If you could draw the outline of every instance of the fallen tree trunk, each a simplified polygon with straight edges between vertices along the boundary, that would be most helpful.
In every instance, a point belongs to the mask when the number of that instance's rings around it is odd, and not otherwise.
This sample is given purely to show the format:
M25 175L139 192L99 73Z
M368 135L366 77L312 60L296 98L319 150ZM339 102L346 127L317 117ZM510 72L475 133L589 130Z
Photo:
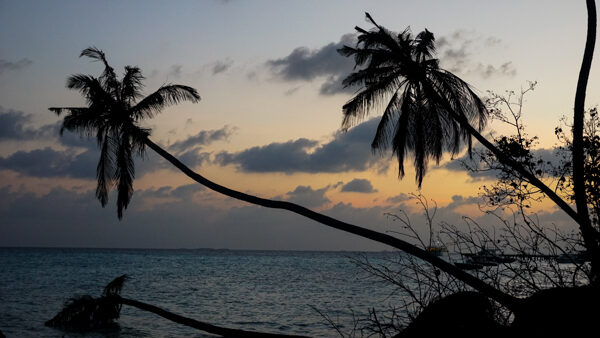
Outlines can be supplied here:
M127 275L123 275L116 278L105 287L101 296L97 298L87 295L78 296L68 300L61 311L51 319L45 322L46 326L58 328L91 331L112 326L119 317L122 305L132 306L141 310L153 313L173 322L203 331L212 334L224 337L251 338L306 338L306 336L266 333L221 327L182 316L150 304L131 299L121 297L120 293L126 280L128 279Z
M131 306L141 310L151 312L164 318L174 322L206 332L224 337L255 338L293 338L308 337L306 336L290 335L249 331L222 327L217 326L178 315L153 305L130 299L119 297L115 300L122 304Z

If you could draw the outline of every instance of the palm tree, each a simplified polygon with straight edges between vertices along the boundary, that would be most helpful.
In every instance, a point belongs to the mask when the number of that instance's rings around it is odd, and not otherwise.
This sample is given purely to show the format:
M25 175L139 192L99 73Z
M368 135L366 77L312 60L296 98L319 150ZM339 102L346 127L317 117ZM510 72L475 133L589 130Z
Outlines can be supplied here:
M361 120L380 105L386 104L372 144L373 150L385 150L391 147L399 163L399 178L404 176L404 159L407 151L414 153L414 161L417 182L420 187L427 168L428 161L433 159L438 163L444 151L449 151L454 155L459 151L462 144L466 143L470 153L471 147L471 137L475 137L482 145L492 152L500 162L516 171L527 181L539 189L579 224L586 248L592 256L593 266L600 265L599 248L600 235L590 224L584 190L576 195L580 197L577 211L520 163L501 151L481 134L488 113L482 101L464 80L439 67L439 60L435 58L434 34L426 30L413 37L409 29L397 34L377 24L367 12L365 17L376 27L369 31L356 27L359 37L355 47L345 46L338 50L342 55L354 58L357 70L344 79L344 86L361 86L361 90L343 106L344 117L341 128L346 130ZM594 44L588 43L584 65L578 91L585 93L585 83L589 69ZM595 8L592 0L588 0L588 11L593 24L588 24L588 31L595 33ZM593 281L600 272L595 267L591 276ZM581 154L576 160L574 151L574 160L581 166ZM583 117L583 102L579 99L581 113Z
M104 63L105 69L100 78L79 74L70 76L67 81L67 88L78 90L86 99L88 107L54 107L49 109L60 115L63 111L67 111L60 131L69 130L90 136L94 135L101 150L100 158L97 167L97 183L96 195L103 207L108 203L108 191L113 185L117 185L117 210L119 220L123 215L123 210L127 208L133 193L133 183L135 172L133 154L143 155L145 151L145 141L150 134L150 130L142 128L138 124L142 119L151 117L162 110L165 106L185 101L198 102L200 97L195 89L187 86L168 84L161 87L155 92L140 100L144 77L138 67L126 66L122 81L118 80L113 68L109 65L103 52L95 47L91 47L82 51L80 56L85 56Z
M140 95L143 77L138 67L127 67L122 81L118 81L113 68L109 66L103 52L95 48L87 48L80 55L104 62L105 70L99 78L85 75L72 75L67 82L67 87L81 92L88 102L88 107L54 107L49 109L59 115L66 111L61 130L67 130L90 136L95 136L101 149L101 154L97 169L97 186L96 195L103 206L107 203L109 189L115 184L118 192L118 216L120 220L133 194L134 163L131 156L144 153L145 147L149 147L193 180L218 193L253 204L269 208L288 210L330 227L347 232L391 246L430 263L439 269L452 275L511 309L517 308L520 303L516 298L499 290L466 272L418 247L395 237L335 219L290 202L262 198L234 190L218 184L195 172L150 139L150 130L139 127L139 122L144 118L151 117L168 105L187 100L195 103L201 98L193 88L179 85L166 85L135 104Z
M346 130L364 118L374 106L387 102L372 144L373 150L385 150L391 144L399 165L399 176L404 177L404 159L407 150L413 152L417 183L420 187L427 168L428 160L433 159L438 163L444 151L449 151L456 155L460 149L461 142L466 142L470 150L471 142L471 134L452 116L456 115L472 124L478 125L478 130L482 129L485 124L487 112L484 104L465 82L451 73L440 68L438 60L432 57L435 53L434 35L426 29L414 38L408 28L399 34L395 34L380 26L366 13L367 19L377 27L374 31L368 31L356 26L359 33L357 48L345 46L338 51L345 56L354 56L356 67L367 66L349 75L343 82L344 86L363 85L364 89L358 93L343 106L344 118L341 127Z

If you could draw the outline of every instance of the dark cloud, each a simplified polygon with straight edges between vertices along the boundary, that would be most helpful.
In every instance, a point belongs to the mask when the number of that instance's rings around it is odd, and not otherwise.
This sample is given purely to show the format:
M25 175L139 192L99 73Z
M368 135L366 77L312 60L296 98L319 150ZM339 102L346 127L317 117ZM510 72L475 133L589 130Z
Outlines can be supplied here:
M334 172L361 171L375 167L379 169L387 165L388 159L373 154L370 147L371 141L378 124L378 119L371 119L351 129L347 132L337 132L330 142L317 146L318 142L314 140L302 139L280 143L274 143L264 146L253 147L237 153L231 153L223 152L216 155L215 160L218 164L225 165L232 164L237 166L239 170L247 172L281 172L289 174L300 172Z
M329 76L321 86L319 90L321 95L334 95L339 93L343 93L352 94L356 92L357 87L344 87L342 83L343 79L350 74L349 72L342 75L337 76L333 75Z
M136 197L141 199L152 198L173 198L184 201L189 200L194 197L196 193L207 190L204 186L196 183L184 185L174 188L169 186L165 186L157 188L151 188L146 190L142 190L136 193Z
M349 192L368 193L372 193L377 192L377 190L373 188L372 184L371 183L368 179L353 179L353 180L343 185L341 189L342 192Z
M452 210L458 207L463 205L474 204L479 204L480 201L481 203L481 198L473 196L467 196L467 197L460 195L455 195L451 196L452 202L444 208Z
M356 44L356 36L353 34L347 34L342 36L339 42L334 43L330 43L318 49L312 50L306 47L299 47L295 49L286 57L268 61L266 65L282 79L288 81L294 81L298 80L309 81L325 78L325 82L321 86L320 93L324 95L331 95L343 92L351 92L351 89L344 89L341 84L343 78L348 75L353 71L354 63L353 59L345 57L339 54L337 50L345 45L350 45L352 46Z
M213 142L222 140L226 140L235 132L235 128L224 126L223 128L214 130L203 130L198 133L187 138L181 141L176 142L168 147L171 152L172 151L179 152L201 147L209 144Z
M212 67L212 75L216 75L220 73L222 73L226 71L232 66L234 62L231 60L222 60L224 61L219 61L215 63Z
M400 194L387 198L386 201L387 203L398 204L411 199L412 198L411 195L404 193L400 193Z
M58 188L40 196L6 187L0 187L0 246L122 247L135 248L212 248L302 250L379 250L388 248L374 242L330 228L288 212L252 206L218 208L202 203L203 199L185 198L186 194L192 194L198 197L213 198L214 193L188 185L178 188L167 187L136 191L123 220L117 221L113 194L106 209L101 208L92 190L80 192ZM355 208L350 205L339 204L324 211L334 217L338 217L380 231L386 231L381 225L386 223L382 208ZM156 203L156 198L167 197L164 202Z
M21 111L9 110L0 107L0 141L30 141L39 140L46 141L57 140L61 144L68 147L93 148L96 146L96 142L86 137L82 137L68 131L64 131L63 135L60 136L60 122L41 126L37 128L32 127L28 124L33 120L33 116L25 113Z
M96 168L99 157L99 150L95 140L82 137L66 131L59 140L61 144L68 147L65 151L48 147L26 151L18 151L6 157L0 156L0 169L11 170L27 176L47 178L52 177L62 177L95 179ZM140 177L148 173L162 169L177 170L174 166L152 151L147 151L143 158L135 157L136 171L136 177ZM188 149L182 151L177 156L182 162L191 167L197 167L210 160L210 153L202 152L197 148ZM37 130L28 130L26 134L37 135L46 134L44 127ZM54 130L58 136L58 128L46 128ZM21 132L17 137L24 137Z
M84 178L94 179L95 173L99 153L89 150L78 154L71 150L61 151L47 147L43 149L37 149L29 151L18 151L7 157L0 157L0 169L5 169L15 171L26 176L41 177L61 177Z
M35 139L55 137L58 133L60 126L57 124L46 125L39 128L34 128L28 125L33 119L32 115L20 111L5 109L0 106L0 141L11 140L31 140Z
M1 74L5 71L17 71L21 70L30 66L33 62L27 58L23 58L15 62L2 59L0 59L0 74Z
M214 207L204 201L215 198L215 194L195 184L178 187L163 187L136 191L123 220L117 221L113 193L106 208L101 208L92 190L80 191L58 188L40 195L6 186L0 188L0 246L124 247L133 248L210 248L292 250L380 250L389 248L368 240L327 227L286 211L263 208L251 205L222 207ZM323 213L334 218L381 232L403 231L402 225L387 218L384 214L394 209L379 207L361 208L345 203L338 203L325 209ZM461 225L464 221L456 209L460 205L475 202L473 197L454 196L452 204L438 207L434 221L434 231L439 230L439 222ZM405 209L406 213L415 229L425 236L427 228L421 209ZM562 211L554 213L541 213L539 218L547 224L573 224ZM492 216L483 214L473 219L486 226L498 225L499 221ZM307 188L308 193L313 193L317 190Z
M297 186L295 190L291 191L286 194L286 200L309 208L313 208L321 206L331 202L325 195L325 192L330 189L330 185L323 188L314 190L309 186Z
M28 138L32 137L32 133L31 129L26 129L25 125L30 122L31 118L27 115L20 111L5 110L3 107L0 107L0 140L19 140Z

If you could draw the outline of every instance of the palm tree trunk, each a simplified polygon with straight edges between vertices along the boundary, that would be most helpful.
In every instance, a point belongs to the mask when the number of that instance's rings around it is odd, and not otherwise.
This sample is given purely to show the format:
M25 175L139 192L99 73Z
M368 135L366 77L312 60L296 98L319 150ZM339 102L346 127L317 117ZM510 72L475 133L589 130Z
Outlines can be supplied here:
M596 36L596 8L594 0L586 0L587 12L588 12L587 35L583 59L578 79L574 105L573 138L572 163L573 163L573 185L575 202L584 241L592 260L592 283L598 282L598 268L599 261L598 234L592 226L589 215L585 184L584 166L585 158L583 144L584 115L586 90L594 51Z
M146 137L145 144L180 170L190 178L212 190L230 197L263 207L287 210L303 216L330 227L347 232L388 245L425 261L460 280L474 289L495 300L513 311L517 309L520 301L516 298L499 290L468 273L414 245L389 235L361 227L318 213L299 205L290 202L273 200L262 198L227 188L209 180L192 170L152 141Z
M178 315L160 308L153 305L130 299L119 297L117 295L115 301L125 305L132 306L141 310L151 312L171 321L206 332L224 337L249 338L307 338L306 336L290 335L255 332L221 327L199 321Z

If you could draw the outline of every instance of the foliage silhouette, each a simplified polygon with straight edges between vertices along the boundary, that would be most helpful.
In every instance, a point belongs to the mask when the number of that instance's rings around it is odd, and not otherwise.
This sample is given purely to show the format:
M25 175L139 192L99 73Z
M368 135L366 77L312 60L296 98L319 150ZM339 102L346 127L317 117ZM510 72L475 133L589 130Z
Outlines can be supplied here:
M68 112L63 121L61 131L69 130L90 136L94 135L101 150L100 158L97 167L97 183L96 196L104 207L108 201L108 192L113 185L118 186L117 209L119 220L123 215L123 210L127 208L133 194L133 182L135 173L133 154L143 155L145 150L145 140L151 131L137 125L142 119L152 117L166 106L185 101L198 102L200 97L195 89L187 86L168 84L162 86L155 92L140 100L144 77L138 67L126 66L122 81L118 80L115 71L108 63L104 53L93 46L81 52L80 57L85 56L104 63L105 69L100 78L79 74L70 76L67 81L67 88L77 90L85 97L88 107L60 107L48 108L59 115L64 111Z
M341 55L354 58L357 67L363 67L347 77L343 82L345 87L359 85L365 87L343 106L344 118L342 124L342 129L347 129L363 119L371 109L389 99L385 108L372 143L372 149L383 150L391 144L399 165L399 176L404 177L404 160L406 151L413 151L417 182L420 187L427 168L429 158L439 162L444 151L449 150L453 155L459 153L461 142L467 142L470 152L471 144L471 136L468 129L461 125L452 115L457 115L471 124L478 125L477 130L481 130L485 125L487 113L484 103L462 79L439 67L439 60L433 57L435 53L435 39L433 34L426 29L414 38L408 28L401 33L396 34L377 24L367 12L366 17L377 28L369 32L356 26L358 34L357 47L345 46L338 51Z

